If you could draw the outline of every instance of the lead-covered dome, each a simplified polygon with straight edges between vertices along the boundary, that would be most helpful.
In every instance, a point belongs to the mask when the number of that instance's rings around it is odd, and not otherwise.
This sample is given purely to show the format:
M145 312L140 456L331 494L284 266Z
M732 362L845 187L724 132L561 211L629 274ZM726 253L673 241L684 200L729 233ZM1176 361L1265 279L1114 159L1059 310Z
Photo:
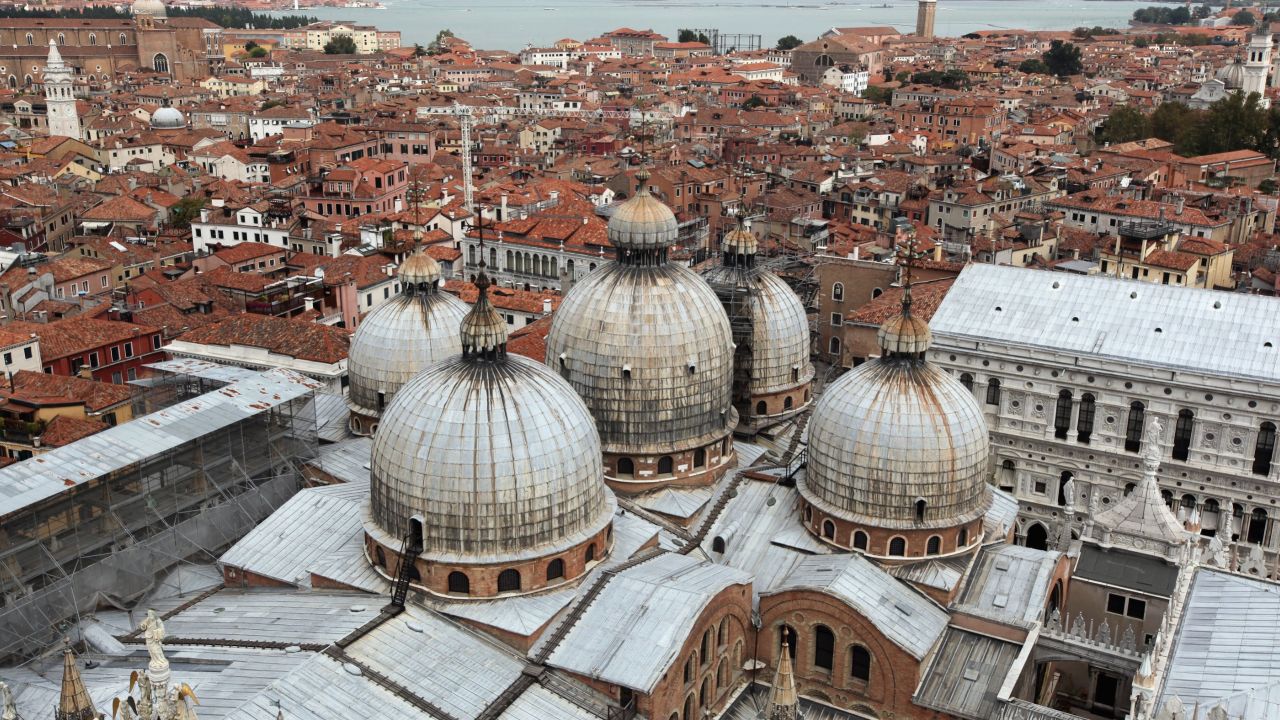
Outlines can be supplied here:
M547 339L547 364L569 382L592 412L601 436L609 479L642 483L714 481L733 457L726 439L731 434L738 415L732 406L733 345L728 320L713 290L684 264L667 262L668 249L675 239L675 217L643 188L610 219L608 236L617 249L617 258L574 285L555 314Z
M887 321L881 330L882 357L859 366L832 384L817 403L809 422L808 470L798 485L803 498L821 513L860 527L918 529L961 527L984 516L988 502L986 479L989 456L989 434L982 410L969 389L925 358L929 334L927 322L910 315L908 291L903 314Z
M372 434L383 411L402 386L430 365L461 353L458 329L469 308L465 302L438 288L440 273L438 264L424 253L419 252L409 256L399 269L400 293L371 311L358 327L353 337L348 356L349 391L348 404L352 412L352 430L359 434Z
M411 526L411 517L421 521L423 559L446 563L506 563L547 556L593 540L609 526L616 504L602 480L600 445L591 414L569 386L542 364L505 352L505 333L495 330L501 322L481 289L481 298L462 325L463 354L433 365L404 386L387 409L373 445L371 467L371 535L396 548Z
M156 110L152 115L150 120L150 124L153 129L181 129L186 127L186 119L182 112L176 108L165 106Z
M757 236L741 223L722 240L723 262L704 271L703 276L718 296L734 330L736 376L734 380L734 401L741 419L750 419L753 426L773 423L807 409L814 372L810 357L810 335L808 318L801 300L786 282L772 273L756 265ZM747 386L741 387L744 378Z
M1215 77L1224 83L1227 90L1238 90L1243 87L1245 79L1245 65L1242 56L1238 56L1230 63L1225 65L1216 72Z
M167 16L167 8L165 4L162 0L135 0L131 7L131 11L134 16L149 16L163 18Z

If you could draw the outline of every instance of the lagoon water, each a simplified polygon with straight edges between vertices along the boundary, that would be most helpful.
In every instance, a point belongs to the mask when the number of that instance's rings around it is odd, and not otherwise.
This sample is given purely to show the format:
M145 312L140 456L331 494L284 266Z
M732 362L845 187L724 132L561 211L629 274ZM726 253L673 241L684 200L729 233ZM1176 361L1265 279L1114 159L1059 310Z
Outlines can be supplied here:
M773 45L779 37L792 34L808 41L829 27L891 25L907 33L914 28L916 5L909 0L728 0L700 2L693 0L461 0L382 0L386 9L348 8L312 8L302 12L326 20L344 20L402 31L402 44L429 43L440 29L447 28L479 48L516 50L531 44L544 47L561 38L587 39L620 27L651 29L675 39L679 28L716 28L722 33L761 34L765 48ZM1068 29L1078 26L1124 27L1135 9L1149 6L1152 2L1071 0L939 0L935 31L942 36L957 36L976 31L999 29Z

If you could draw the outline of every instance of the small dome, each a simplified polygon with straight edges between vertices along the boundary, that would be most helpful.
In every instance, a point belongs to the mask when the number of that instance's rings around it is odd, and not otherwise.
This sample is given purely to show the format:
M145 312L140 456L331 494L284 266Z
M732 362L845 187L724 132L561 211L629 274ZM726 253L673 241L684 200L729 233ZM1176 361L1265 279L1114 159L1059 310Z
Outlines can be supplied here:
M676 243L678 235L678 222L670 208L649 193L647 189L648 172L642 171L637 176L641 186L636 195L622 204L608 222L608 235L611 243L618 248L633 250L654 250L670 247Z
M1243 88L1245 77L1245 66L1242 56L1237 56L1232 63L1226 65L1219 69L1214 77L1223 82L1227 89L1232 90L1237 90Z
M166 106L158 109L153 113L150 121L152 129L181 129L186 127L186 119L182 112L175 108Z
M413 516L423 518L425 558L451 562L499 562L551 554L584 542L611 522L616 503L604 484L599 440L590 413L570 387L543 365L513 354L494 362L459 355L432 366L403 387L385 413L374 442L371 465L371 519L389 538L403 538Z
M470 308L466 303L451 294L438 291L428 283L428 288L415 287L403 270L416 261L411 257L401 266L402 292L371 311L359 325L353 337L348 355L349 405L353 412L372 418L378 417L402 386L429 366L462 352L457 329Z
M409 255L397 270L397 275L404 284L423 284L438 283L441 278L441 270L437 261L424 252L419 250Z
M798 486L805 499L830 514L871 527L904 528L950 528L978 519L985 513L988 500L986 478L990 452L988 428L979 402L960 382L924 358L930 335L927 323L906 313L886 322L880 331L886 353L881 358L859 366L829 386L816 405L809 424L808 469ZM923 519L917 518L917 502L925 502Z
M167 8L164 2L160 0L136 0L132 5L132 15L139 16L145 15L155 17L167 17Z
M758 237L743 225L740 225L733 230L726 234L722 241L723 252L741 255L755 255L758 251Z

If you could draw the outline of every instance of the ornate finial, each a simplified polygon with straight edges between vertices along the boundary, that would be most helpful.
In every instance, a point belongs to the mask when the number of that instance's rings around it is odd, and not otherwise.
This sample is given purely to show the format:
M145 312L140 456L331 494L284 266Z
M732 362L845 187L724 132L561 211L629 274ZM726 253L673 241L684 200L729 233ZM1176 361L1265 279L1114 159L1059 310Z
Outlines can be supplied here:
M499 315L490 302L487 292L490 286L490 281L485 271L483 221L482 217L477 226L479 231L480 251L479 271L474 283L478 291L476 303L464 318L461 326L463 357L496 360L506 356L507 327L505 320Z
M903 269L903 283L904 291L902 301L902 312L903 316L909 316L912 303L912 271L915 263L927 254L918 250L918 240L914 227L902 233L905 237L904 241L897 243L895 251L898 263Z

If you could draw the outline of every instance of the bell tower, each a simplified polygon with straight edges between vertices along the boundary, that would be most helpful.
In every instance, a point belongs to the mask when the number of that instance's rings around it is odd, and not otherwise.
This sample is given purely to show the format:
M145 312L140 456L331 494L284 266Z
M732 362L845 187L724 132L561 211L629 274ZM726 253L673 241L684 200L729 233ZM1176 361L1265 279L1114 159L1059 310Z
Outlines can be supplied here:
M73 91L72 71L62 58L55 41L51 40L43 79L46 99L48 134L52 136L70 137L78 140L82 138L81 124Z
M1269 106L1269 101L1266 96L1267 81L1271 68L1271 37L1269 33L1259 31L1254 33L1249 42L1244 72L1244 78L1241 90L1245 97L1255 92L1259 94L1261 107L1265 108Z

